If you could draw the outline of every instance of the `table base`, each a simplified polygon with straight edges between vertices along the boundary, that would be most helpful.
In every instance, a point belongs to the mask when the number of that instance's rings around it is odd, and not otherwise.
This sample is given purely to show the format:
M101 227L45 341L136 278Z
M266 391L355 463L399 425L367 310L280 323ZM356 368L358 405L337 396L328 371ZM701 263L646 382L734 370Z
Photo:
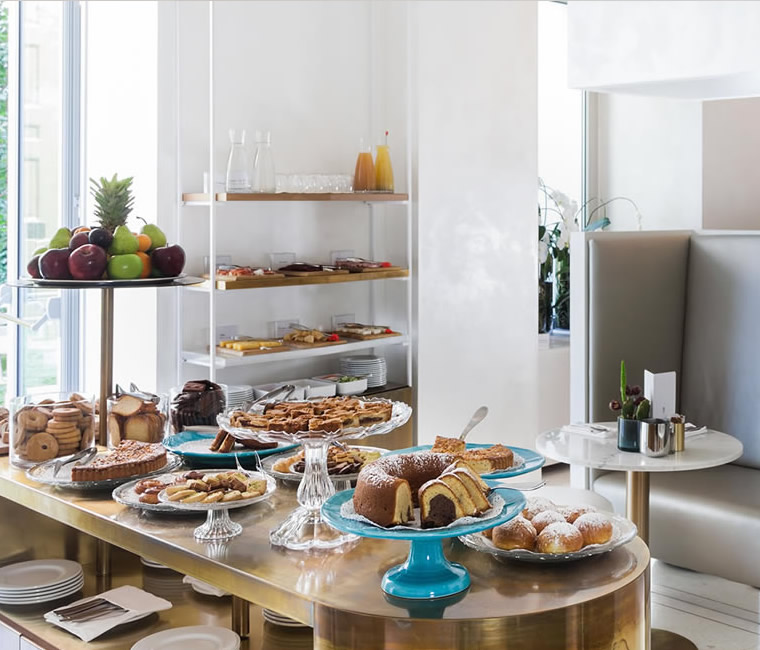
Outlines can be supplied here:
M651 650L698 650L697 646L692 642L684 637L675 633L661 629L652 629L651 634Z

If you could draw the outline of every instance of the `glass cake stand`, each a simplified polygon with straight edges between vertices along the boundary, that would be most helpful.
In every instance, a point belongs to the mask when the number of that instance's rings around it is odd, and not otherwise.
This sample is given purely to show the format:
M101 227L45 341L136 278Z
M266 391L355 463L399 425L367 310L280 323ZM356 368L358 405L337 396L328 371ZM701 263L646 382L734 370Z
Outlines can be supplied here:
M335 492L335 486L328 473L327 454L330 444L339 440L358 439L373 435L385 434L405 424L411 416L412 408L403 402L393 402L383 399L361 400L366 403L392 403L392 414L390 420L365 427L358 427L335 432L306 432L290 433L278 431L259 431L231 426L229 412L217 417L219 426L241 439L298 443L304 446L305 471L297 491L298 507L276 528L270 532L270 542L275 545L295 550L326 549L335 548L357 539L357 535L338 530L323 519L321 507ZM254 411L263 412L263 405L258 405Z
M459 564L450 562L444 555L442 543L445 539L482 531L510 520L522 512L526 502L524 495L518 490L507 488L495 488L491 494L500 496L505 501L499 514L475 522L441 528L424 529L408 527L385 528L360 520L344 516L341 512L342 505L353 498L354 489L343 491L334 495L323 505L322 512L325 520L343 532L370 538L405 540L411 541L409 554L405 562L389 569L382 578L381 588L387 595L395 598L420 600L450 597L467 589L470 584L470 577L466 568Z

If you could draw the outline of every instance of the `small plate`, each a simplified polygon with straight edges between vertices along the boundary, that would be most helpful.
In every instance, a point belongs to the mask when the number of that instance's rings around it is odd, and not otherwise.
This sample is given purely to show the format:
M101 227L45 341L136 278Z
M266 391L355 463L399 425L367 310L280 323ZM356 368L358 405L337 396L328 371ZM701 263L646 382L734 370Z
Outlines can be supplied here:
M188 626L166 630L149 635L132 646L131 650L175 650L182 648L197 650L238 650L240 646L240 637L235 633L225 628L212 626Z
M616 515L608 515L613 527L613 535L609 542L602 544L594 544L586 546L579 551L565 554L556 554L540 553L523 549L504 550L493 545L492 541L481 534L468 534L459 538L463 543L472 549L499 557L535 563L562 563L577 560L609 552L629 542L635 538L637 533L637 527L629 519Z
M262 468L265 472L278 479L300 483L304 475L296 472L282 472L273 469L274 464L282 458L287 458L296 454L286 453L279 453L271 456L262 461ZM357 472L352 474L336 475L330 475L330 479L336 481L355 481L358 476ZM351 445L352 448L369 451L375 451L380 452L381 456L389 451L387 449L368 446Z
M520 456L524 462L515 467L487 474L480 475L485 479L496 479L507 478L524 474L529 473L541 468L545 462L545 457L530 449L506 445L516 456ZM405 454L428 451L432 450L432 445L421 445L400 450L392 450L387 455ZM466 449L488 448L497 443L486 444L482 443L466 443Z
M280 442L276 448L261 450L254 450L239 446L235 450L227 453L210 451L209 447L216 434L210 434L192 430L185 431L169 436L163 442L164 446L171 452L185 459L189 462L200 462L207 465L211 464L215 467L230 468L236 468L235 454L242 463L249 462L254 462L257 454L261 458L287 451L295 448L299 445Z
M273 478L262 472L245 472L251 476L266 480L267 484L267 490L261 495L255 497L222 503L223 502L209 503L192 503L170 502L165 490L158 494L160 503L168 504L177 509L192 512L205 512L213 510L225 510L241 508L254 504L269 498L276 489L276 483ZM206 474L223 473L229 471L228 469L220 469L201 470L201 473ZM176 473L175 478L182 475L180 473Z
M32 480L48 485L77 490L99 490L110 489L137 478L143 478L173 471L182 466L182 459L168 452L166 465L152 472L133 476L93 481L71 481L71 465L64 466L56 477L53 476L55 459L35 466L26 471L26 476ZM102 451L96 458L107 453Z
M140 495L135 492L135 486L144 478L139 478L123 484L115 488L112 493L112 498L118 503L131 507L153 512L159 512L173 514L188 514L187 510L176 508L171 504L159 502L158 504L154 504L144 503L139 500ZM166 482L173 482L177 477L178 473L165 473L151 477ZM180 475L186 472L181 472Z
M0 569L0 589L6 592L22 592L32 589L43 589L52 587L56 588L66 584L70 581L78 579L82 574L82 566L75 561L57 559L25 561L9 565Z

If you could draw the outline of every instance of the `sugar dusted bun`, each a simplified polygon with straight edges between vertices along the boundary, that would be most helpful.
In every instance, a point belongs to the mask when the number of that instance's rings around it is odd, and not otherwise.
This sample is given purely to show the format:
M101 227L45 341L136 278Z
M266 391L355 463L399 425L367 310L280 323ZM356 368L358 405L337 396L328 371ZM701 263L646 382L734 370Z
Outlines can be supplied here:
M518 516L506 523L496 527L491 532L491 537L494 545L499 548L506 550L519 549L533 550L536 540L536 531L531 522L521 516Z
M573 523L583 514L596 512L596 509L590 506L564 506L558 510L564 515L565 519L568 523Z
M592 512L583 514L575 520L574 525L582 535L584 545L595 544L605 544L612 538L613 530L611 522L601 513Z
M546 510L535 515L531 521L537 533L541 533L544 528L553 523L565 522L565 517L559 512L550 510Z
M578 551L583 547L583 536L579 530L574 526L566 522L559 522L548 525L538 536L536 543L536 550L541 553L560 554L568 553Z
M527 498L526 506L521 515L528 520L532 520L537 514L546 510L551 510L555 511L559 509L557 507L551 500L541 497Z

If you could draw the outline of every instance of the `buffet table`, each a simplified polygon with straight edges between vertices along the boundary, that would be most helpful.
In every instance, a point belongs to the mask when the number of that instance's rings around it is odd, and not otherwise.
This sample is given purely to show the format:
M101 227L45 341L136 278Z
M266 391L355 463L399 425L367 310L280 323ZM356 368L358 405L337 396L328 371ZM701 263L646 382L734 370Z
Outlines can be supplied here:
M270 500L232 513L232 518L244 526L243 534L224 543L211 544L194 541L192 531L198 524L197 516L149 515L112 502L108 493L84 494L37 485L3 459L0 463L0 496L35 512L17 509L15 527L24 530L23 515L48 518L103 541L215 585L233 594L232 617L238 632L246 632L249 601L313 626L315 649L430 648L502 648L508 638L510 650L535 648L539 638L542 648L646 648L649 631L649 552L640 538L606 555L572 563L551 565L501 561L469 549L456 540L444 545L449 558L467 566L473 579L470 590L447 599L417 602L388 600L379 587L384 571L406 558L408 543L365 538L339 551L312 554L271 548L268 533L296 506L295 489L281 484ZM84 644L72 638L71 647L98 647L98 643ZM65 554L76 555L76 544L67 544ZM23 626L6 609L2 611L6 619ZM101 570L108 568L101 553ZM177 614L161 613L169 619Z

